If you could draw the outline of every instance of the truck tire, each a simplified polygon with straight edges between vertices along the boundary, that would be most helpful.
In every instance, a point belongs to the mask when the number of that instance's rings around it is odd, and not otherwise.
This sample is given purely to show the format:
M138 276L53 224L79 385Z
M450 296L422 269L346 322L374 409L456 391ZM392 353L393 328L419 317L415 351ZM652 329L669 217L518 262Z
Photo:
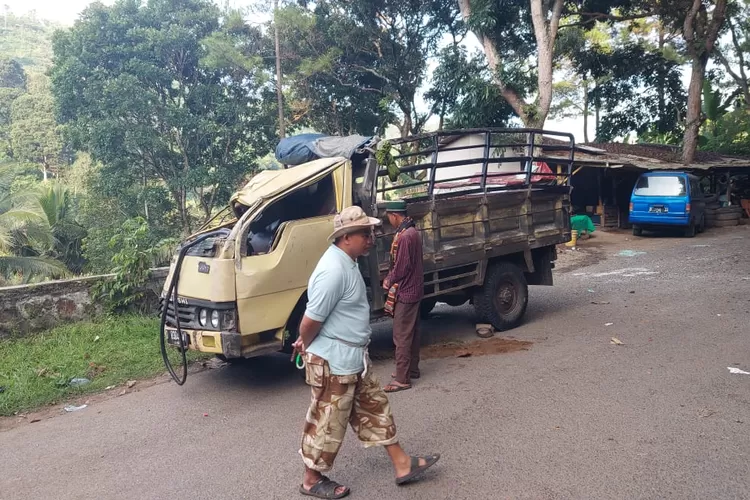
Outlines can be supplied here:
M733 219L731 220L720 220L716 221L713 223L713 227L731 227L739 225L740 223L739 219Z
M634 236L638 236L638 237L642 236L643 232L643 231L642 227L635 225L633 225L632 228L632 232Z
M499 331L509 330L519 325L523 319L528 303L528 285L523 272L518 266L508 262L499 262L491 266L488 270L484 285L476 291L474 298L474 304L477 315L481 322L489 322Z
M437 300L433 298L429 298L421 301L420 306L420 318L424 320L428 319L430 314L436 305Z
M713 218L718 221L731 220L739 219L741 217L741 213L737 212L722 212L724 213L719 213Z

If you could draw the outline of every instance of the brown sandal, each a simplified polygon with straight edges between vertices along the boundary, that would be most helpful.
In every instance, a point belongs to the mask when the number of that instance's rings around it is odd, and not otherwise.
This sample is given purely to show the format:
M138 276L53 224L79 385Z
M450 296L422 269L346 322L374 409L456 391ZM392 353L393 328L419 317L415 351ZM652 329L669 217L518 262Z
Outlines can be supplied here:
M389 393L399 392L402 391L407 390L412 388L412 384L402 385L395 384L393 380L392 382L387 385L383 388L384 392Z

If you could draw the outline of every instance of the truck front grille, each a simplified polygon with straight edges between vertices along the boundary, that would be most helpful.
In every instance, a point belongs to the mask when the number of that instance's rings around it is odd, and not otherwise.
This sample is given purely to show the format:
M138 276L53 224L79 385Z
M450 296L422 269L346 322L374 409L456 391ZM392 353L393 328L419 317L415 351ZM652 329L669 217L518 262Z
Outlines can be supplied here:
M186 327L193 326L196 319L196 307L194 306L182 304L178 304L177 311L179 315L180 327ZM170 326L176 327L175 313L173 301L169 301L168 304L166 323ZM163 313L164 309L165 299L161 297L160 302L160 313Z

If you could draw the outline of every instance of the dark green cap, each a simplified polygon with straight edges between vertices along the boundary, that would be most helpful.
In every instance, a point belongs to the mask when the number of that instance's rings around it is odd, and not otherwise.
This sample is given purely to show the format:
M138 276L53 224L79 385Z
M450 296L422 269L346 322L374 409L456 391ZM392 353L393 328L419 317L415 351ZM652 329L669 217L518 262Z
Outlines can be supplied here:
M407 212L407 206L405 201L401 200L395 200L391 201L387 201L384 203L386 212Z

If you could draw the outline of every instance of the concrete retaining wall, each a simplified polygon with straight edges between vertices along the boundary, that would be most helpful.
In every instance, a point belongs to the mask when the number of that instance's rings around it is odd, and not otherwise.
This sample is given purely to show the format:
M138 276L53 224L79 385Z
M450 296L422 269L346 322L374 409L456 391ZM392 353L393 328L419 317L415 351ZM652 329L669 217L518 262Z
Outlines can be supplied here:
M0 287L0 339L14 335L24 335L37 332L70 322L92 319L103 312L102 305L92 302L91 291L95 284L105 280L112 279L114 275L102 275L77 279L54 281L36 284L7 287ZM168 268L152 269L152 276L147 288L148 292L143 306L147 310L155 311L158 305L158 297L168 272Z

